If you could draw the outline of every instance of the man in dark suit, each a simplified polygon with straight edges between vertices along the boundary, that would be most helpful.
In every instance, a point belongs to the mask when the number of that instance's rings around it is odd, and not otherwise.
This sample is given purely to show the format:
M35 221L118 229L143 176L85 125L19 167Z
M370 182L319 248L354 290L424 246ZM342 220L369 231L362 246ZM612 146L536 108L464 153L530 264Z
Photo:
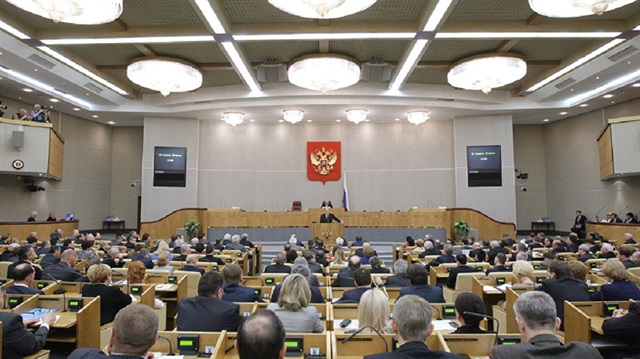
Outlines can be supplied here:
M577 234L581 237L584 237L586 225L587 217L583 215L581 211L577 209L576 214L576 216L574 222L574 224L570 231Z
M628 310L620 309L614 311L612 318L605 321L602 326L604 333L608 336L624 342L630 345L637 345L640 341L640 302L631 302Z
M533 257L527 252L527 245L523 243L518 243L516 246L516 251L512 253L511 259L509 260L514 261L518 260L516 259L519 253L525 253L527 257L527 261L532 261Z
M419 264L413 264L407 268L407 276L411 283L411 286L403 287L400 291L399 298L406 295L416 295L422 297L430 303L444 303L443 291L441 287L433 286L428 284L428 273L426 268ZM396 299L396 306L398 301Z
M50 252L49 251L51 247L51 243L50 240L43 240L40 247L36 249L36 256L45 255Z
M224 330L236 332L243 318L239 313L239 305L222 300L223 290L223 277L217 272L210 271L205 273L200 279L198 286L198 296L182 299L178 304L178 314L177 327L178 331L211 331L218 332Z
M430 303L422 298L413 295L409 295L398 299L394 308L391 326L400 347L394 351L390 352L365 356L364 359L412 359L416 358L439 359L458 359L461 358L457 355L440 351L432 351L425 343L428 336L432 334L433 330L432 322L432 311Z
M630 233L625 233L624 236L624 240L623 245L632 245L636 244L636 242L633 238L632 234Z
M639 222L635 219L633 212L628 212L627 214L626 212L626 217L623 223L630 224L634 224Z
M503 253L498 253L495 257L494 263L494 267L486 270L485 273L488 277L490 273L497 272L510 272L509 268L505 267L506 259L506 255Z
M311 273L315 273L324 274L323 266L316 262L316 255L315 251L311 250L308 250L303 252L303 256L306 261L311 272Z
M359 303L362 295L368 290L372 288L371 274L369 270L365 268L358 268L354 274L354 281L356 288L344 292L341 298L336 302L343 303Z
M41 259L39 264L40 264L43 269L43 270L48 266L52 264L56 264L60 262L60 255L61 253L60 248L62 247L57 246L53 246L49 248L49 253L45 254L45 256Z
M623 223L623 222L618 216L616 213L611 213L610 219L607 221L610 223Z
M535 289L549 294L555 303L557 316L564 322L564 301L590 301L591 299L588 291L588 287L585 282L575 279L571 276L570 267L566 261L553 260L550 264L548 269L550 278L543 281L541 285ZM563 328L563 322L560 327Z
M501 247L499 242L494 240L490 242L490 248L488 254L488 259L489 263L494 263L496 255L499 253L507 254L507 250L505 248Z
M154 265L153 261L149 252L146 248L142 248L138 253L140 254L136 260L142 262L145 266L146 269L153 269Z
M331 213L329 208L325 208L325 214L321 215L320 219L320 223L328 223L337 222L341 223L341 220L333 214Z
M40 290L35 289L30 287L35 277L35 272L33 267L28 263L22 263L14 268L13 273L14 285L7 288L6 289L7 294L19 294L30 295L39 294L43 295L45 293Z
M281 252L276 254L275 259L275 263L271 265L266 266L263 273L281 273L290 274L291 272L291 267L285 265L286 257L284 253Z
M591 253L587 244L581 244L578 248L578 260L584 263L588 260L590 259L594 259L594 257Z
M441 264L448 263L455 263L456 261L455 257L453 254L453 246L449 244L445 244L447 245L444 245L443 250L444 254L441 255L434 260L427 264L426 267L428 268L432 266L437 266Z
M17 243L11 243L5 251L0 254L0 261L8 261L15 262L17 259L17 252L21 246Z
M61 281L75 281L82 277L82 273L74 267L76 263L77 257L77 252L72 249L68 249L62 253L59 263L50 265L46 267L43 271L43 277L48 280L49 279L54 278Z
M68 359L100 359L104 358L131 359L138 359L148 357L148 351L155 343L157 339L158 329L158 318L152 308L142 304L132 304L118 312L115 318L108 346L108 350L111 354L107 355L98 349L83 348L74 350L68 357Z
M530 291L523 294L515 301L514 306L518 327L525 342L513 345L502 345L494 346L491 357L495 359L520 358L526 359L541 358L587 358L592 359L603 358L599 351L589 344L578 342L570 342L563 345L556 337L556 330L560 327L561 321L557 316L554 301L548 294L535 291Z
M435 247L432 241L429 240L424 242L425 251L419 254L418 258L424 258L427 256L439 255L438 256L442 255L442 251L440 249L436 248Z
M123 256L120 252L118 248L111 248L108 252L108 256L107 258L103 259L102 263L108 265L112 268L123 268L125 261L123 260Z
M609 243L603 243L601 246L600 254L599 254L598 258L605 259L617 258L614 252L614 246Z
M18 257L18 261L10 265L7 270L7 278L12 279L13 277L13 271L16 266L20 264L31 264L36 257L35 251L33 247L28 245L25 245L20 248L17 253ZM38 280L42 279L42 269L38 266L33 266L35 273L35 279Z
M225 266L223 274L225 283L223 287L224 294L221 299L230 302L263 302L259 294L255 293L254 288L248 288L242 285L243 279L243 270L239 265L231 263Z
M284 326L280 320L272 310L259 310L247 318L239 327L235 347L240 359L273 358L277 358L281 359L285 357L286 350L285 339L286 335Z
M361 267L361 262L360 257L354 255L348 258L348 267L340 269L338 273L336 278L332 284L332 286L337 287L355 287L355 281L354 276L357 269Z
M32 325L38 321L37 319L23 320L22 316L17 314L6 312L0 312L0 321L3 325L2 342L2 357L6 359L16 359L35 354L44 347L49 331L50 325L56 321L55 313L50 312L44 314L41 318L43 322L37 330L33 331L26 330L26 326ZM4 308L4 290L0 289L0 308Z
M254 244L248 239L248 235L247 233L243 233L241 236L240 244L245 247L254 248Z
M386 280L385 286L390 287L404 287L412 285L407 276L406 272L407 270L407 262L399 258L394 264L394 275L387 277Z
M215 263L219 265L224 265L224 261L219 257L217 257L213 255L214 249L214 245L210 244L207 244L205 248L205 256L200 258L199 261L204 262L205 262Z
M467 273L478 272L476 268L467 266L467 256L463 254L459 254L455 256L457 265L457 267L451 269L448 276L446 284L450 289L455 289L458 273Z
M326 301L320 290L319 286L312 285L311 281L312 275L310 272L308 267L303 265L294 265L291 274L300 274L307 279L311 292L311 296L310 303L325 303ZM277 284L274 288L270 300L270 302L274 303L278 301L279 293L281 289L281 284Z
M205 272L206 271L204 269L199 267L196 265L197 261L197 258L195 254L189 254L186 259L186 265L178 270L181 271L199 272L202 276ZM225 269L226 271L226 266Z

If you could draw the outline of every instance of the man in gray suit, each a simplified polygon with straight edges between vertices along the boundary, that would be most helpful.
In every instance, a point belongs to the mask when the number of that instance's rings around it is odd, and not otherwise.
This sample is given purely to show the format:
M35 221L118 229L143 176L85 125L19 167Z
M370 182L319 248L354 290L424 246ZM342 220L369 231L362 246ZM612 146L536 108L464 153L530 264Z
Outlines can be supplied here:
M537 291L531 291L521 295L514 304L517 324L523 338L527 342L514 345L500 345L493 348L491 358L495 359L518 358L526 359L531 358L568 358L601 359L602 355L591 345L580 342L570 342L564 345L555 336L556 331L560 326L561 321L556 315L556 306L551 296L546 293Z

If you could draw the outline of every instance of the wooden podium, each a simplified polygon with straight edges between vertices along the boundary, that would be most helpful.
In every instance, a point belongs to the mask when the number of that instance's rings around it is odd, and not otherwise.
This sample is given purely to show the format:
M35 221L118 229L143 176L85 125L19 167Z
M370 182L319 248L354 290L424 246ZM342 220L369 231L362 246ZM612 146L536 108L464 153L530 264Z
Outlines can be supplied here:
M337 237L344 237L344 223L322 223L312 222L310 226L312 239L316 237L322 239L326 248L331 248L335 245L335 241Z

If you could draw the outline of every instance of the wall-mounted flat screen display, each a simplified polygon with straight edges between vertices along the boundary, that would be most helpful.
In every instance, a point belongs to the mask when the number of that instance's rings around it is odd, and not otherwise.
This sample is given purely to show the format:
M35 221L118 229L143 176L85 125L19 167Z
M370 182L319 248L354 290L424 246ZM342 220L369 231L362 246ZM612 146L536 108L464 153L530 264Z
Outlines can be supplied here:
M490 146L467 146L468 187L502 187L502 182L501 151L501 146L496 145Z
M186 148L182 147L154 147L154 174L153 187L186 187Z

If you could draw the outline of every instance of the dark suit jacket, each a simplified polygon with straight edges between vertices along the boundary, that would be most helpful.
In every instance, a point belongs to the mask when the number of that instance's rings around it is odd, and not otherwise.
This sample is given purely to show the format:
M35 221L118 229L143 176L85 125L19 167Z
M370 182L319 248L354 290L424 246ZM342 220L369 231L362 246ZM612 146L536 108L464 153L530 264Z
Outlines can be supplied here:
M21 316L17 314L4 312L0 312L0 320L3 324L2 355L3 359L15 359L34 354L43 348L47 338L48 330L43 326L34 332L30 332L25 329Z
M140 356L134 355L107 355L101 351L97 349L87 348L80 348L82 349L77 349L72 352L66 359L100 359L104 358L125 359L140 359Z
M422 251L424 252L420 253L418 257L421 258L425 258L426 256L437 255L442 255L442 253L440 249L434 248L433 249Z
M485 272L485 273L487 276L491 273L498 272L510 272L511 270L507 268L503 265L499 265L492 268L487 269Z
M402 274L399 274L387 277L386 280L385 286L392 287L401 287L410 286L411 284L405 273L400 273Z
M209 262L216 263L219 265L224 265L224 260L223 262L222 258L214 256L215 255L205 255L205 256L200 258L199 261L204 262Z
M344 292L343 295L337 302L342 303L359 303L361 296L368 290L372 288L370 287L359 287L361 288L357 288L349 290Z
M243 319L239 313L239 305L212 297L198 296L182 299L178 305L178 314L177 327L178 331L199 331L218 332L224 330L235 332Z
M7 271L7 278L9 279L13 279L13 271L16 266L23 263L33 264L25 260L20 260L8 266ZM42 270L36 265L32 265L35 271L35 279L38 280L42 279Z
M594 259L593 255L590 253L586 253L576 258L580 261L584 263L585 262L590 259Z
M112 268L121 268L123 267L125 263L124 260L116 260L110 256L104 259L103 259L102 263L108 265Z
M58 280L63 281L74 281L82 276L81 272L77 269L70 266L65 262L60 261L56 264L48 265L43 271L43 276L46 280L50 280L52 277Z
M43 294L45 293L40 290L28 287L22 286L14 285L7 288L6 289L6 293L9 294L16 294L31 295L38 294L45 295Z
M325 303L326 301L320 290L320 288L315 286L310 286L311 292L311 298L310 302L313 303ZM274 288L270 301L272 303L277 303L277 301L279 297L279 293L281 288L281 284L277 284Z
M335 214L329 213L328 216L325 212L325 214L322 214L320 218L320 223L331 223L335 221L337 222L341 222L339 218L334 215Z
M542 283L536 290L544 291L552 297L556 305L557 315L563 322L561 329L562 330L564 322L564 301L589 301L591 300L586 283L573 278L569 276L558 279L545 279Z
M443 352L444 351L431 351L425 343L419 342L408 342L399 347L396 351L365 356L364 359L460 359L461 357L455 354Z
M496 257L498 253L504 253L505 255L507 254L507 250L501 247L497 247L495 248L491 248L488 253L488 262L490 263L494 263L495 257Z
M452 255L442 254L444 255L442 255L435 259L435 261L441 264L446 263L456 263L455 257Z
M579 342L570 342L564 346L554 335L542 334L530 339L527 343L523 343L512 345L502 345L494 346L491 357L494 359L510 359L514 358L523 359L549 359L556 358L560 359L567 358L581 358L588 359L602 358L602 355L592 346L588 344Z
M614 252L610 252L606 253L602 253L597 257L603 259L607 259L616 258L616 256Z
M404 295L416 295L421 297L425 299L430 303L444 303L445 301L443 296L443 292L442 288L425 284L424 285L420 285L403 287L400 291L398 299Z
M265 267L264 273L283 273L290 274L291 272L291 267L288 266L283 264L281 265L277 264L273 264Z
M138 261L142 262L145 266L146 269L153 269L154 265L153 260L150 258L139 258L135 261Z
M603 285L599 291L591 294L591 300L598 301L604 300L607 301L626 301L630 299L636 300L640 300L640 290L637 286L636 283L624 280L625 281L613 281L612 283Z
M223 285L224 293L221 299L230 302L255 302L253 301L263 302L259 294L255 293L253 288L246 287L236 284L227 284Z
M451 269L448 276L446 284L448 288L454 289L457 281L457 277L459 273L465 273L478 272L476 268L474 267L470 267L466 265L461 265L459 266Z
M640 302L632 302L629 308L629 312L623 317L612 318L605 321L601 327L606 335L624 342L631 345L638 345L640 342Z
M185 266L179 269L179 271L185 271L198 272L202 275L206 274L205 273L205 270L202 268L196 266L196 265L188 264L190 265L185 265Z
M324 273L322 266L319 263L315 262L309 262L308 265L311 272L312 273L320 273L320 274Z
M83 297L95 297L100 296L100 309L101 313L100 320L101 325L112 322L119 311L120 310L130 304L132 300L130 296L122 292L119 287L114 287L103 284L93 284L89 285L83 285L81 292Z
M347 268L341 268L336 278L332 284L332 286L337 287L355 287L354 276L355 271Z

